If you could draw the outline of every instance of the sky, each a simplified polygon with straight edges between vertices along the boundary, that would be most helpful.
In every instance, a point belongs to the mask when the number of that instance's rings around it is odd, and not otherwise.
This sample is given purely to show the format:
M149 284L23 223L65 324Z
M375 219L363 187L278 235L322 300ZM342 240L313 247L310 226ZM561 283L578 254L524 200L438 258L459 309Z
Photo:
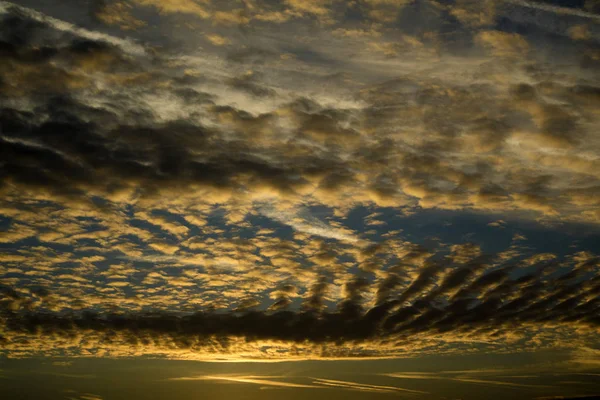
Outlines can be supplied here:
M418 399L594 399L600 389L600 0L181 0L1 0L0 9L0 390L15 399L233 399L361 399L403 397Z

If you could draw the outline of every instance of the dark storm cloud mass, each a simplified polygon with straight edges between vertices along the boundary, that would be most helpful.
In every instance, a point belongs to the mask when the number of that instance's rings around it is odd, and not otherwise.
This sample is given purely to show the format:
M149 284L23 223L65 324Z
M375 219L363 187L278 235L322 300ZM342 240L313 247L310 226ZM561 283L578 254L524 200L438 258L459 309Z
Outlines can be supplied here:
M598 332L600 314L597 246L566 242L549 254L528 245L527 238L511 226L518 218L559 230L568 222L589 233L586 244L598 238L600 195L598 116L600 97L598 32L596 3L431 1L245 1L237 8L216 2L133 0L97 2L86 14L74 12L70 23L62 8L54 10L0 3L0 220L2 255L0 259L0 341L5 353L13 357L58 352L76 355L161 355L184 358L360 357L460 351L470 344L500 350L589 345ZM446 244L429 232L418 237L390 227L380 210L384 208L404 217L438 209L491 215L485 229L514 230L510 247L499 253L486 251L486 243L465 243L484 229L476 225L469 235ZM359 230L352 210L372 209Z

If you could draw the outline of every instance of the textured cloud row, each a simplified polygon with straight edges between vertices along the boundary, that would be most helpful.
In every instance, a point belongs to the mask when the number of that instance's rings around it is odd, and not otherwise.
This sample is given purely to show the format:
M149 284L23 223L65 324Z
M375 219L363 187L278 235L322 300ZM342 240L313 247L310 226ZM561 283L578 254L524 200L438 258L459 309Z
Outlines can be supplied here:
M245 307L211 311L211 302L198 307L203 310L191 313L182 311L146 312L126 310L98 313L93 303L73 303L71 310L51 311L54 294L42 288L21 287L19 291L2 286L2 346L11 356L28 355L50 350L107 352L120 356L120 347L133 346L133 353L195 356L202 358L213 352L212 357L245 357L260 358L292 357L377 356L420 353L433 346L436 351L451 351L447 343L481 341L482 345L501 348L507 345L528 347L569 346L563 340L577 333L577 346L585 342L587 335L597 335L600 321L600 291L599 258L590 254L580 253L561 261L549 256L539 255L516 261L505 261L503 256L487 257L476 254L471 246L455 246L450 254L442 258L431 255L420 262L418 254L410 253L399 259L397 266L382 271L357 273L348 276L336 305L328 300L336 278L324 275L297 288L290 283L272 291L271 301L240 299ZM218 277L213 275L211 281L197 283L200 293L206 284L217 285ZM301 291L303 300L296 306L291 306L291 299ZM146 296L152 297L151 288L164 289L146 281ZM162 275L162 279L177 286L177 277ZM357 258L376 253L365 248ZM228 284L240 282L230 275ZM178 290L179 299L185 298L184 292Z

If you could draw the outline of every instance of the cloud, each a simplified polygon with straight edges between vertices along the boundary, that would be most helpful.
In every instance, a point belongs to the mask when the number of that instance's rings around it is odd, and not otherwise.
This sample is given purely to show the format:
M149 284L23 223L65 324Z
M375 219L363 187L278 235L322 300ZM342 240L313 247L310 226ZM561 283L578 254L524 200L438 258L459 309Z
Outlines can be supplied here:
M491 50L493 54L499 57L522 57L523 54L527 52L529 47L526 41L520 35L513 33L508 33L496 31L484 31L479 33L476 39Z
M533 388L538 387L550 387L552 386L541 385L537 385L525 384L509 382L499 381L487 380L468 378L449 378L452 380L468 383L472 383L486 385L491 385L515 387Z
M79 392L71 389L66 389L68 390L64 390L65 396L66 399L73 400L101 400L104 398L101 396L96 394Z
M521 7L544 11L561 15L567 15L579 17L587 19L600 20L600 15L594 13L588 12L580 8L570 7L566 7L556 6L539 1L515 0L502 0L506 3Z
M213 380L239 383L254 384L264 386L287 388L320 388L316 385L310 385L295 383L274 380L271 378L281 378L283 377L259 376L223 376L205 375L207 376L187 377L171 378L171 380L179 381L196 380Z
M202 18L208 18L211 14L200 4L203 2L191 0L168 0L164 1L148 0L135 0L136 3L143 6L148 6L156 8L160 13L187 13L196 15Z
M72 361L56 361L51 364L55 366L68 367L72 365Z
M411 65L409 75L362 89L356 106L330 105L304 94L315 90L289 87L276 66L263 71L225 72L215 66L229 64L240 49L217 61L183 56L175 61L132 48L133 42L78 28L23 9L5 8L4 37L8 44L3 83L13 98L27 98L34 106L24 108L6 104L2 112L4 159L5 188L35 190L38 196L98 197L121 202L151 196L175 197L187 190L208 191L219 202L234 195L247 204L257 199L283 197L297 208L309 202L336 208L367 204L488 211L538 214L551 219L590 221L595 217L593 197L596 177L583 187L572 184L593 169L595 159L589 151L597 146L590 130L595 116L585 96L594 96L594 85L583 88L570 83L550 89L538 82L528 86L509 73L501 85L489 76L490 93L470 79L457 81L437 72L426 77ZM492 52L486 57L499 58L513 57L529 47L524 36L488 29L476 33L474 39ZM306 63L316 70L329 64L342 65L333 53L329 60L316 55L321 53L311 50ZM359 60L347 68L364 70L367 75L379 73L380 69ZM403 117L403 131L396 135L390 130L399 114ZM209 73L199 79L191 59L200 62ZM311 231L332 232L321 224L312 223ZM541 162L548 166L547 174L534 169ZM253 57L260 57L260 51L242 49ZM84 132L71 142L66 138L74 132ZM212 31L207 38L230 37ZM174 63L178 68L152 67ZM432 104L445 105L441 114ZM27 42L9 42L18 36ZM193 84L182 88L183 79ZM32 94L45 93L41 99Z
M421 394L427 394L428 392L421 391L401 388L393 386L385 386L379 385L363 384L355 382L336 380L329 379L315 378L315 383L322 385L329 386L337 388L345 388L345 389L362 391L371 392L389 392L387 393L399 392Z
M94 11L94 16L103 23L111 25L117 25L124 30L132 30L141 28L147 26L146 22L136 18L131 14L133 7L131 4L124 2L108 2L100 1Z
M361 241L354 233L347 229L333 227L328 225L322 221L312 216L307 212L293 210L277 209L271 206L267 205L260 208L260 211L265 215L283 224L289 225L300 232L302 232L317 236L355 243Z
M389 373L383 375L394 378L410 380L446 380L474 384L497 386L504 386L518 388L553 388L553 386L502 381L497 380L504 373L510 372L510 370L494 369L483 369L481 370L455 371L445 371L433 373L419 372L411 372ZM531 377L536 378L536 376L518 376L511 376L514 378L526 378ZM480 375L489 376L490 379L481 379Z
M589 11L549 8L541 3L417 2L377 0L358 2L244 2L243 9L229 2L142 0L104 3L92 11L103 24L78 21L79 12L57 18L2 1L0 16L0 175L2 248L7 250L0 260L0 339L4 353L14 357L48 354L113 357L144 355L211 360L355 358L460 352L470 345L489 350L589 347L598 331L598 260L593 242L599 221L598 128L599 87L593 25L562 33L512 15L522 7L574 18L578 26L590 23ZM554 233L566 228L590 234L580 243L563 242L551 249L536 249L535 230L522 228L537 221ZM437 215L483 215L493 229L476 225L450 229ZM450 235L463 229L476 243ZM329 381L350 388L360 385Z
M392 286L386 299L373 306L367 306L368 294L377 283L359 275L348 277L335 309L324 309L324 298L330 286L326 277L320 277L316 282L304 281L308 291L304 305L299 310L291 306L291 294L299 289L288 283L273 293L274 306L267 310L261 308L260 293L282 277L259 274L264 283L255 279L250 271L236 280L232 274L225 275L221 284L214 273L208 282L221 287L220 298L230 296L229 305L221 311L143 313L130 311L123 314L91 312L84 304L94 304L93 297L82 294L81 305L66 313L44 311L44 302L51 294L33 294L29 290L16 291L6 287L2 290L3 328L6 351L14 355L50 351L47 345L66 351L79 336L72 334L86 332L85 341L118 354L129 340L136 344L135 351L151 354L195 354L203 360L207 350L222 358L239 357L241 343L251 347L243 351L248 358L309 357L364 357L418 352L431 341L443 344L456 340L475 341L480 340L496 347L518 342L525 346L528 336L539 334L549 327L562 331L565 338L573 334L573 329L589 330L592 336L598 329L597 312L598 300L593 294L598 288L598 258L590 254L578 254L570 259L577 264L570 272L547 270L553 261L543 257L534 262L525 260L496 267L493 258L473 254L470 261L429 260L417 273L412 283L399 288ZM152 273L170 285L182 287L201 285L196 273L179 276ZM44 332L43 339L30 341L28 347L20 344L23 338L39 330ZM279 343L286 351L272 352L266 343ZM502 385L504 381L478 382L467 376L464 382ZM104 335L113 335L114 341L109 346L101 345ZM527 274L515 274L516 268L536 268ZM180 289L174 299L186 301L186 292ZM218 299L210 297L203 303L216 305ZM351 344L356 342L365 343L357 352ZM59 338L59 343L47 342L49 336ZM154 302L165 302L164 297L155 296ZM138 281L130 281L131 287L139 287ZM329 343L335 343L336 347L323 349ZM521 326L516 336L513 326Z
M213 44L217 46L221 46L229 44L231 42L227 38L216 34L212 34L205 37Z
M85 39L96 41L102 41L107 42L119 47L129 53L137 55L144 55L146 52L142 46L132 41L90 30L78 27L62 20L56 19L33 10L29 8L21 7L19 5L5 1L0 1L0 14L9 14L15 10L19 13L34 21L45 24L56 30L73 34Z
M259 385L263 387L288 388L315 389L340 389L353 390L378 393L393 393L426 394L426 392L401 388L400 387L366 384L355 382L320 378L302 377L295 377L295 379L310 379L311 383L309 384L291 382L287 382L283 379L291 379L288 377L281 376L227 375L203 375L199 376L170 378L170 380L177 381L193 381L197 380L204 381L222 381L235 383L252 384Z

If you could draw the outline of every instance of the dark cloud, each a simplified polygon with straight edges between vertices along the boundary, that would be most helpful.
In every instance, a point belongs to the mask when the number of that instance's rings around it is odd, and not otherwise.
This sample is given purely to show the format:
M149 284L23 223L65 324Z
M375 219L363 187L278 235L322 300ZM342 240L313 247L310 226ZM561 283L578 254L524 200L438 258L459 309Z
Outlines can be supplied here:
M227 57L229 60L237 63L250 64L262 64L270 60L276 59L279 55L277 53L272 51L259 48L246 48L229 53Z
M491 83L454 83L439 79L394 78L377 85L368 85L355 97L366 103L358 108L327 104L300 92L286 96L278 89L286 80L278 80L279 74L242 69L232 65L252 63L247 57L267 57L253 48L234 51L226 62L233 67L228 77L202 72L153 50L142 56L131 53L118 39L63 29L29 16L19 8L3 13L2 48L6 61L0 69L0 83L6 88L2 100L3 181L15 185L38 186L48 193L83 194L93 188L100 196L128 188L145 194L192 185L208 185L224 191L239 190L251 193L269 188L283 194L312 193L320 202L332 202L335 197L357 197L359 202L373 201L382 205L399 205L411 201L425 207L525 210L570 218L595 218L587 203L577 200L581 209L573 210L574 199L560 195L591 197L592 189L569 183L594 165L594 160L574 153L590 139L589 124L595 116L589 105L596 87L592 82L562 86L551 82L558 78L540 64L531 68L539 83L511 85L508 94ZM534 147L574 149L561 160L528 151L513 156L515 141ZM535 170L535 159L550 166L558 163L568 169L562 174ZM514 38L497 32L486 39L495 46L508 46ZM262 112L248 111L244 106L255 106L258 99L275 102ZM525 156L534 160L519 168L508 166ZM411 6L402 11L403 15L428 13ZM281 60L278 52L272 52L270 61ZM233 93L246 101L225 99ZM332 82L328 74L313 79ZM343 82L357 77L343 73ZM427 132L414 137L407 132ZM572 187L583 193L564 191ZM302 73L292 69L289 76Z
M157 335L166 335L179 347L187 347L186 342L193 338L223 338L241 337L248 341L274 340L303 343L346 342L381 340L405 340L412 335L455 332L500 331L526 325L529 330L536 326L585 326L597 329L599 318L598 289L600 285L597 260L591 262L594 266L586 284L576 281L565 285L560 272L542 276L538 271L519 277L514 264L484 272L483 258L475 258L463 264L433 263L421 270L411 285L397 295L388 296L390 300L369 308L363 308L364 296L372 284L367 278L356 276L345 285L345 294L335 312L323 310L323 297L327 287L326 278L320 278L312 287L303 311L278 311L290 305L289 296L297 290L292 284L278 287L274 305L267 311L261 311L259 299L245 298L233 312L197 312L191 315L172 313L126 313L122 314L98 313L91 310L67 313L40 312L30 305L32 297L24 296L9 288L2 289L2 328L6 338L39 332L43 337L47 335L68 336L87 331L102 335L118 334L139 342ZM446 277L437 285L433 284L442 272ZM446 294L452 289L460 289L454 297ZM481 274L477 279L469 279L476 274Z
M324 297L326 293L329 284L327 276L321 276L318 281L313 284L310 289L309 295L302 307L308 311L322 311L325 306L325 302Z
M266 87L260 83L260 81L257 82L255 77L251 73L240 77L234 78L230 81L230 85L234 88L248 93L253 96L258 98L269 97L274 97L276 92L273 89Z
M268 308L271 310L278 310L285 309L291 305L292 301L291 296L295 293L297 289L294 285L289 284L285 284L281 286L274 292L275 296L275 302Z
M46 190L75 193L93 187L108 191L121 185L134 184L150 192L160 187L197 183L226 188L242 187L242 182L234 182L241 176L248 176L251 184L266 184L285 192L305 184L302 175L314 170L327 171L334 160L286 160L285 164L263 160L261 149L253 147L251 142L227 141L220 138L219 132L188 121L157 122L143 117L146 111L142 108L125 111L138 114L139 125L128 124L135 118L130 114L123 118L121 106L110 92L111 109L87 105L74 96L73 90L87 85L83 77L72 71L82 63L82 75L89 74L96 68L109 77L120 72L145 71L141 65L134 66L123 52L113 45L104 42L78 39L65 34L60 37L59 46L42 33L55 31L37 21L28 20L26 16L9 14L4 16L4 53L8 70L3 70L3 83L14 85L13 90L32 90L36 95L46 94L33 113L5 106L1 112L3 151L2 177L4 182L42 187ZM258 97L272 96L275 92L255 82L251 74L229 81L231 87ZM328 129L338 123L334 115L314 113L306 117L307 129ZM213 97L190 88L175 91L187 102L211 105ZM259 124L263 118L231 109L244 130ZM36 70L31 77L19 75L25 64ZM225 111L222 107L214 109L219 115ZM63 64L64 68L53 66ZM23 84L16 84L20 78Z
M150 126L116 126L110 131L105 131L104 119L110 119L111 115L106 111L82 106L67 98L53 98L47 106L37 110L37 115L46 115L48 119L36 125L34 116L9 108L3 109L0 114L3 136L2 156L4 163L2 168L4 181L42 187L55 191L82 190L86 187L96 187L110 190L111 186L133 181L141 187L151 191L156 187L178 186L187 183L202 183L220 187L236 187L234 179L243 174L248 174L259 182L264 182L283 191L290 190L303 183L301 175L305 167L277 166L266 162L252 154L252 149L241 143L221 143L209 129L182 121ZM81 118L86 113L96 121L86 121Z

